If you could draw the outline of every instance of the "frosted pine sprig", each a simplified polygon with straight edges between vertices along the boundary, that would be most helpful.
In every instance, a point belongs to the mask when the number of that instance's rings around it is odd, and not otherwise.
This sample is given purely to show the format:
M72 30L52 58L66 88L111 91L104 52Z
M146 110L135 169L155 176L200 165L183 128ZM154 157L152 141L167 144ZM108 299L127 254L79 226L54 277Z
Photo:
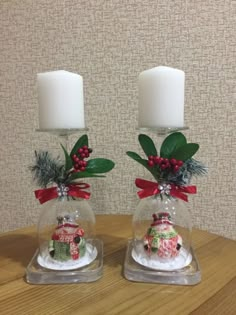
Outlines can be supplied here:
M46 187L50 184L56 183L59 184L63 182L65 176L64 175L64 167L63 163L59 160L59 158L56 159L51 157L51 155L46 151L39 152L35 151L35 156L36 160L35 164L31 167L30 168L33 174L34 178L34 179L38 184L41 187Z
M179 170L178 172L174 174L170 174L168 177L168 181L180 186L187 185L190 183L193 176L200 176L205 175L208 173L208 169L203 163L192 158L193 159L188 159Z

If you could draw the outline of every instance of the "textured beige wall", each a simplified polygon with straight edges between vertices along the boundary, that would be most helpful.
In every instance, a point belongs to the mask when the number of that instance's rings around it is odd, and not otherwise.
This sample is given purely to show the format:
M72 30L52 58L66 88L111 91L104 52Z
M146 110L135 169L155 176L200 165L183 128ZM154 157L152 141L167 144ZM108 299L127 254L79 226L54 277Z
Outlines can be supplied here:
M228 0L182 1L152 0L116 0L110 1L96 0L27 0L17 1L1 0L0 5L0 77L0 103L1 147L0 172L1 172L0 207L1 214L0 227L1 231L13 229L36 223L41 210L33 196L34 187L28 167L32 162L33 150L50 148L55 153L59 147L54 137L34 132L38 125L38 108L36 92L36 73L60 69L79 73L84 77L85 111L91 146L95 149L94 155L109 157L117 162L115 170L104 179L98 180L91 180L93 196L90 202L97 213L133 213L138 200L134 183L135 176L147 176L143 169L125 156L127 150L138 151L137 138L137 77L141 71L159 65L166 65L184 70L186 74L186 89L185 122L191 129L184 134L192 141L199 142L201 149L196 157L209 166L209 176L195 181L198 186L198 194L190 197L189 207L193 215L194 226L236 239L236 175L235 158L236 154L235 127L236 113L235 98L236 68L235 70L236 36L235 18L236 14L236 2ZM159 138L153 135L157 143ZM71 142L76 139L73 135Z

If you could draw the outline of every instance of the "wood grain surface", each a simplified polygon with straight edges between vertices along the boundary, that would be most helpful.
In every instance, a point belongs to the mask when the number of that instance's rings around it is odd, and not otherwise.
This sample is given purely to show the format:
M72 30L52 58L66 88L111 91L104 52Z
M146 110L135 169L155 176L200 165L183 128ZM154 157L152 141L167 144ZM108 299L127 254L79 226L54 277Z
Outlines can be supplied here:
M37 247L36 227L22 229L2 234L0 240L0 315L26 315L73 314L88 315L121 314L126 315L155 314L182 315L186 314L199 315L208 315L212 314L227 315L236 314L236 242L207 232L197 230L193 230L193 245L202 270L202 282L195 286L176 286L130 282L123 277L123 264L127 241L132 236L131 223L131 216L117 215L103 215L97 217L97 234L104 242L104 275L98 282L63 285L30 285L25 282L25 269Z

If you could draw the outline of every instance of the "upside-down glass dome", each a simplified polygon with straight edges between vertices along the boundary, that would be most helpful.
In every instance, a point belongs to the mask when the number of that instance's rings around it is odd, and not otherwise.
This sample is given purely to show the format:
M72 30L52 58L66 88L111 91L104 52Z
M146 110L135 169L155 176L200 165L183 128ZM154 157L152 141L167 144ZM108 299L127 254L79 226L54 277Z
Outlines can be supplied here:
M57 270L72 270L89 264L97 257L97 251L93 244L93 240L95 235L95 216L88 202L84 199L70 199L66 196L46 202L41 213L38 225L38 234L39 248L38 263L45 268Z

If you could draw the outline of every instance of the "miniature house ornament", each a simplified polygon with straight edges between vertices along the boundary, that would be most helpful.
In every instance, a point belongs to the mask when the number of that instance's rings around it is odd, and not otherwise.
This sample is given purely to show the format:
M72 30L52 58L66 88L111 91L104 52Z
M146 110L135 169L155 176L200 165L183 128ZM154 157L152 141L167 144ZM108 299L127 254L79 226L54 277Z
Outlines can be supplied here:
M58 261L77 260L85 256L86 250L86 242L84 237L83 237L85 233L83 229L79 227L75 219L69 215L65 215L65 217L59 216L57 217L58 225L55 230L52 236L48 246L50 257Z
M137 281L177 284L197 284L200 280L200 270L193 250L191 246L191 237L192 223L190 214L187 208L188 199L188 195L197 193L196 186L190 185L191 180L193 176L203 175L207 173L206 167L200 162L193 158L200 146L195 143L188 143L186 137L180 132L174 132L165 138L158 152L151 138L143 134L139 134L139 142L147 158L143 158L135 152L127 152L128 156L146 168L154 177L154 181L138 178L134 181L138 189L138 194L140 201L136 210L133 216L133 240L129 242L125 261L124 272L127 279Z

